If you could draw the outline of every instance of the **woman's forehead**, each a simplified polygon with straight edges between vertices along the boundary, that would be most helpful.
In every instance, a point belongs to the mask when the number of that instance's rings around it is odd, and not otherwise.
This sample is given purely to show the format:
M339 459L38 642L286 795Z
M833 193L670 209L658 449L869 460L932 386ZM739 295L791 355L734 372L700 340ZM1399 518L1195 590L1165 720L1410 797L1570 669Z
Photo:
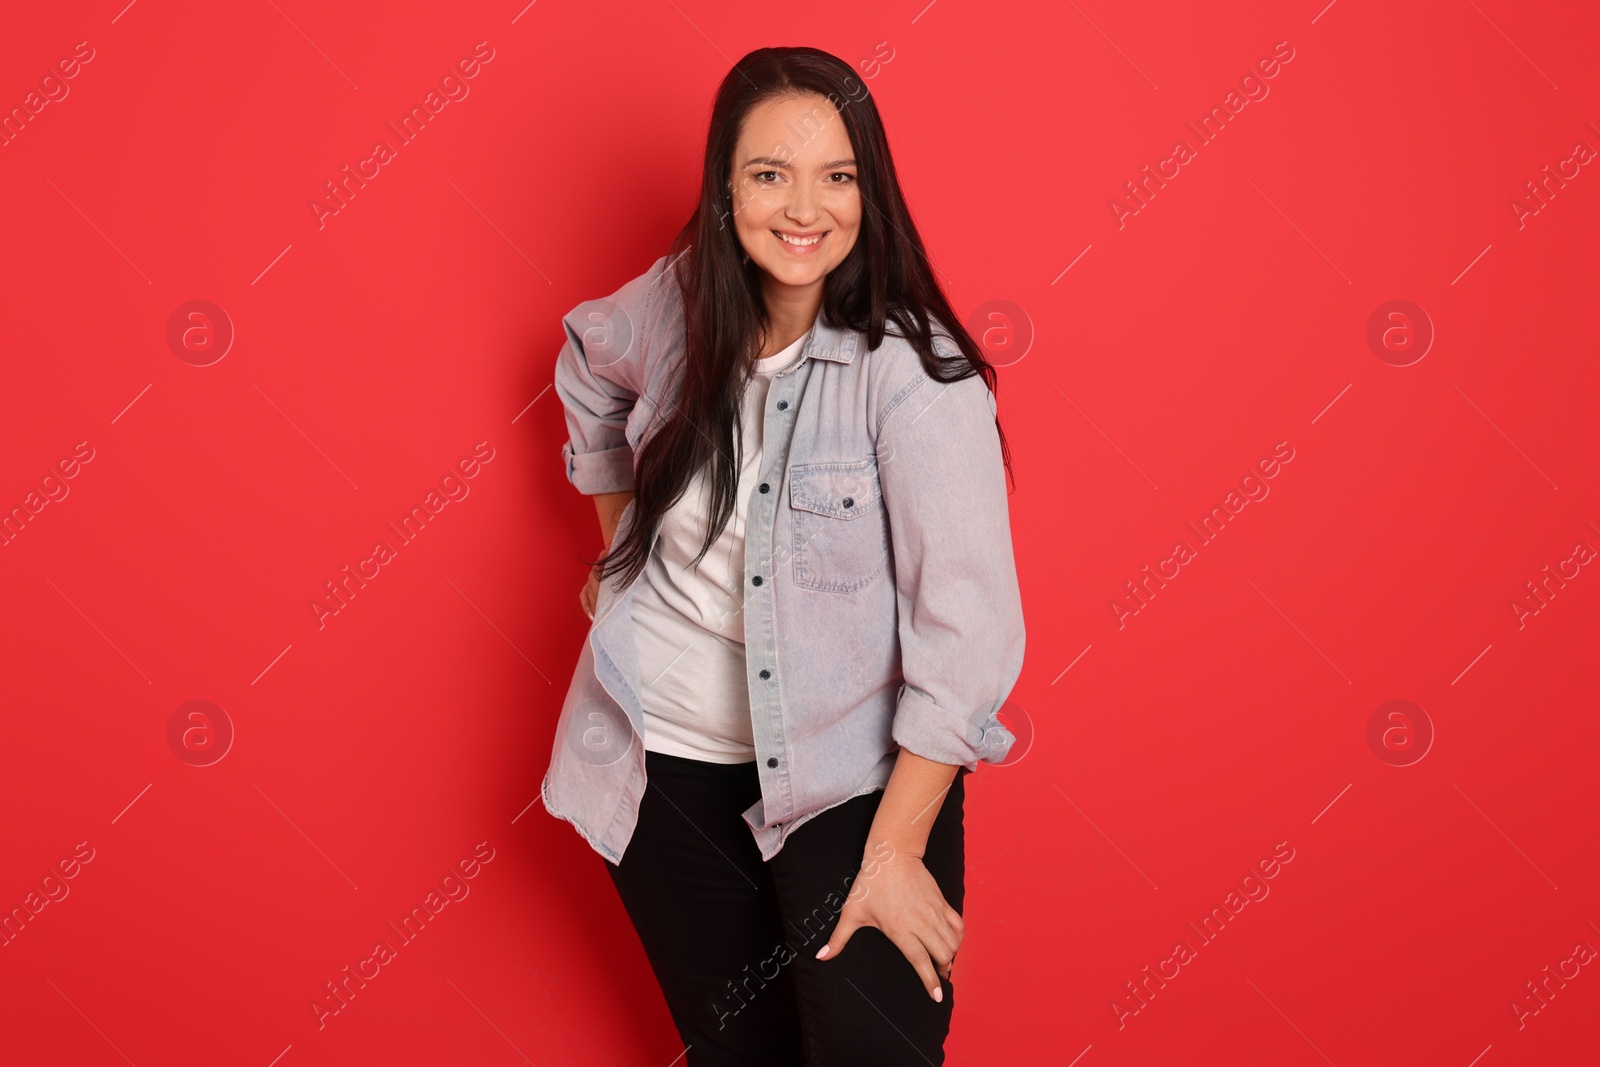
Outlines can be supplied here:
M853 156L848 134L836 108L824 96L810 94L802 96L786 95L759 103L746 116L735 151L735 165L741 168L753 162L769 165L792 164L798 166L838 165Z

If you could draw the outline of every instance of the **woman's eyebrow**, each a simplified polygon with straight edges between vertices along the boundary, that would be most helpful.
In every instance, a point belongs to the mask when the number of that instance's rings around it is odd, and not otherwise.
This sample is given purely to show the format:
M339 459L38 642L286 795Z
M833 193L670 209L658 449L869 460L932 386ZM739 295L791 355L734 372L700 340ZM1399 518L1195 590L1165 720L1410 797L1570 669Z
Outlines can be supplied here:
M759 165L785 169L790 169L790 165L787 161L770 157L758 157L748 160L744 166ZM819 169L830 170L851 166L855 166L857 161L852 158L832 161L823 164Z

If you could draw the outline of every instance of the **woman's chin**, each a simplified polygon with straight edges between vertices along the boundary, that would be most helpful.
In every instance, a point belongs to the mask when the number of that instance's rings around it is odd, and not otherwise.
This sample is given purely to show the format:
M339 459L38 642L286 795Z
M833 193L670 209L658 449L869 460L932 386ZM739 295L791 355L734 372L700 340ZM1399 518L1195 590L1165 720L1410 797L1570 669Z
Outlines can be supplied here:
M771 281L784 286L799 288L808 288L817 284L823 280L832 265L815 264L790 261L758 263Z

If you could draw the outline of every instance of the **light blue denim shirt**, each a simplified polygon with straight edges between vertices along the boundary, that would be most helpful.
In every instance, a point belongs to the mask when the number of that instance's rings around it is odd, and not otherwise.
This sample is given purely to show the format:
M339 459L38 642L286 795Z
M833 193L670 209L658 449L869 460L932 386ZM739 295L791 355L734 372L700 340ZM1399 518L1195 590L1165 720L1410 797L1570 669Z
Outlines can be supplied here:
M762 798L743 813L765 860L776 854L792 831L834 805L886 786L900 746L936 762L966 766L1002 762L1015 739L996 716L1021 671L1025 635L993 396L978 375L947 385L929 377L911 343L894 335L869 352L862 332L829 326L820 313L797 363L775 374L765 405L762 467L749 501L745 533L744 627L749 699ZM584 495L633 489L636 450L669 409L686 351L682 295L665 256L608 298L584 302L563 317L567 335L553 375L570 435L562 450L567 478ZM571 822L600 855L618 863L630 839L646 782L639 669L632 630L631 596L636 582L605 581L563 705L540 795L547 811ZM940 353L960 354L953 341L936 333ZM634 518L631 502L620 518L617 537Z

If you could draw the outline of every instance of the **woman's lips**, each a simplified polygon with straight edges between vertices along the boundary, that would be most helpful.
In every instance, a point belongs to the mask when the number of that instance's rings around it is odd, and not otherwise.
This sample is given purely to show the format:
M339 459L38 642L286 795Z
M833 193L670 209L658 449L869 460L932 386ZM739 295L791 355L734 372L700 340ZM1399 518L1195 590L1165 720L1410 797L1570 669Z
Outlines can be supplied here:
M772 230L773 234L778 243L791 255L802 256L813 254L820 248L826 237L832 231L823 231L803 237L776 230ZM809 243L795 243L798 241L809 241Z

